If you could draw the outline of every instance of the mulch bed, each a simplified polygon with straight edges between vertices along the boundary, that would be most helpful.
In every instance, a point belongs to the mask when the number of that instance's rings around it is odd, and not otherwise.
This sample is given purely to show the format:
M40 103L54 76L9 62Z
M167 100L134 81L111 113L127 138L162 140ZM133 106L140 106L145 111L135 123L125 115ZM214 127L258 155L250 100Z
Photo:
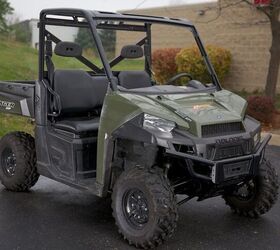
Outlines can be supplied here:
M264 132L273 131L271 130L276 130L280 129L280 111L275 111L271 120L271 123L263 123L262 125L262 129Z
M272 121L272 127L275 129L279 129L280 127L280 111L276 111L273 116Z

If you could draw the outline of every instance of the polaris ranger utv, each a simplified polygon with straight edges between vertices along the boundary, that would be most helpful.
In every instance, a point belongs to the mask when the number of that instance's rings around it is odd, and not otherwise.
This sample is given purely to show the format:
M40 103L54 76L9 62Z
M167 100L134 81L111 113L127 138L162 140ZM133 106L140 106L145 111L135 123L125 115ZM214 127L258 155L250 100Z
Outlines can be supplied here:
M246 114L247 103L244 99L222 88L196 29L190 21L178 19L81 10L77 9L48 9L41 12L39 26L40 32L39 55L39 79L35 82L0 82L0 111L35 118L35 139L30 135L23 132L14 132L2 137L0 144L0 177L4 186L10 191L26 191L33 186L41 175L102 197L111 196L113 215L120 232L129 243L142 248L152 248L162 243L173 234L178 218L178 206L195 197L200 201L217 196L222 196L231 209L240 215L255 218L269 211L277 199L278 191L278 179L275 169L265 158L265 148L271 137L269 134L261 140L261 124ZM156 25L167 26L171 36L174 27L178 27L191 34L198 47L210 76L210 82L203 83L193 78L191 72L182 72L174 76L164 85L157 84L153 79L152 62L152 28ZM60 27L71 27L88 30L100 58L101 64L87 58L80 44L62 40L51 31L53 26ZM100 34L100 30L126 31L130 34L137 33L143 36L134 44L127 44L120 49L120 55L109 61ZM79 61L90 70L63 70L56 67L55 59L62 57ZM143 57L143 71L113 70L113 68L124 60L130 60ZM58 31L62 38L65 32ZM174 84L179 80L180 86Z

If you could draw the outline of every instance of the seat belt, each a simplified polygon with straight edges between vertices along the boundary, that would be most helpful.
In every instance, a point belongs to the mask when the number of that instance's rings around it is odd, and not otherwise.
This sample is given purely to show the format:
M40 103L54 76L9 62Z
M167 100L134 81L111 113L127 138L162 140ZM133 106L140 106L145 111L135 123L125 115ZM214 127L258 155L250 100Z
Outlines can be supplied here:
M45 55L47 70L48 68L48 76L52 89L53 87L53 81L54 69L54 65L52 61L52 53L53 55L52 48L52 41L48 39L47 38L46 45Z
M50 114L55 116L58 110L57 108L58 108L55 103L54 96L52 92L54 92L54 82L53 84L54 78L54 65L52 61L52 57L53 53L52 48L52 41L51 41L49 36L47 36L45 54L46 64L48 72L48 75L50 86L47 86L47 87L51 94L50 97ZM51 90L53 91L50 91Z

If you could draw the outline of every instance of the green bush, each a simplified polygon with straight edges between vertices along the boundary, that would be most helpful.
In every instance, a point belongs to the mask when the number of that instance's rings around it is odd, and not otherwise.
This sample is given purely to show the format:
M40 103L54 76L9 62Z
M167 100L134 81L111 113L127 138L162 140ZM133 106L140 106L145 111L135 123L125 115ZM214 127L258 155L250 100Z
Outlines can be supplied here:
M154 51L152 55L153 66L153 70L155 74L156 81L159 83L165 83L173 76L177 73L177 66L175 60L176 56L180 51L182 49L176 48L166 48L162 49L159 49Z
M204 83L211 82L211 80L205 64L203 59L197 46L192 47L183 49L178 53L176 57L177 71L180 72L186 72L192 74L193 78L200 81ZM231 63L231 53L227 49L221 48L214 46L210 45L205 47L209 57L220 80L222 81L229 72L230 67Z

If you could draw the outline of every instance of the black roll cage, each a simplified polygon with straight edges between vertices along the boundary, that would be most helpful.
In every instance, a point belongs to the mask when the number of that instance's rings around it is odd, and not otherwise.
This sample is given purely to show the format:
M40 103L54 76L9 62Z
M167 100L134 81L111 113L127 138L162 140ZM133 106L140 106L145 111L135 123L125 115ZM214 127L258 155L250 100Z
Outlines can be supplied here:
M152 63L151 54L151 27L152 23L171 25L186 27L190 29L193 34L197 44L204 59L210 75L214 84L218 91L222 89L215 71L209 59L205 49L197 31L194 25L190 21L182 19L128 14L124 14L108 12L83 10L81 9L46 9L41 11L40 16L40 21L38 25L40 29L39 38L39 80L43 81L44 76L46 41L46 36L49 41L56 43L60 42L60 40L47 30L45 26L48 25L63 26L85 28L89 28L92 34L98 53L104 67L101 69L83 56L77 57L78 60L90 68L93 72L98 74L105 72L112 90L118 90L116 79L113 74L111 68L122 61L124 59L121 55L117 57L110 62L107 59L106 54L97 30L102 29L118 30L144 32L147 35L136 44L144 46L145 58L145 69L151 76L151 67ZM127 24L123 23L128 21L133 22L141 22L145 25ZM111 21L118 22L118 24L113 23Z

